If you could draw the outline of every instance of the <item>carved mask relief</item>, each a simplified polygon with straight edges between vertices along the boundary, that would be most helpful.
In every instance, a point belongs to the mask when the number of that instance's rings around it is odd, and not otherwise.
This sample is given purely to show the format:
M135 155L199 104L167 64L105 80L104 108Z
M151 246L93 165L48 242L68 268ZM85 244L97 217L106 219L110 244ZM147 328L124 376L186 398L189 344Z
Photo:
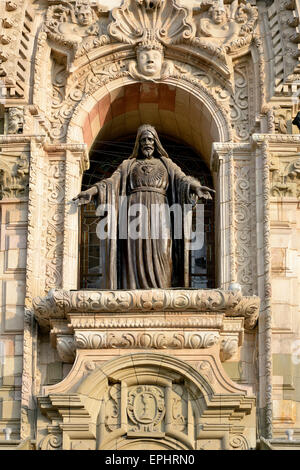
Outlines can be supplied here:
M94 18L92 9L89 3L87 2L82 2L84 3L79 3L76 5L75 12L76 17L78 22L80 26L90 26L93 22Z
M154 50L141 50L137 52L138 69L141 74L147 76L159 76L161 72L162 64L163 60L163 56L161 51L153 49Z
M228 13L226 9L225 11L225 7L222 7L217 4L214 4L209 10L209 16L214 24L219 25L224 25L228 19Z
M8 134L19 134L23 133L24 119L24 112L23 108L13 107L8 109L8 128L7 130Z
M154 39L155 31L148 31L147 34L148 38L139 44L136 50L136 60L129 63L128 69L131 76L136 79L141 80L149 80L154 81L158 79L164 79L172 73L173 67L173 63L169 61L164 60L164 48L158 41Z

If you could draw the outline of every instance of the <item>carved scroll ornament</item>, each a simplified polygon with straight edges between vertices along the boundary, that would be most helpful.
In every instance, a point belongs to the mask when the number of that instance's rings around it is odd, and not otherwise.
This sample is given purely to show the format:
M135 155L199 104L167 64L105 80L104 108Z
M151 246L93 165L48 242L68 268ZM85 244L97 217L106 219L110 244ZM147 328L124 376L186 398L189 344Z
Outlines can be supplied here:
M157 41L163 46L188 43L197 48L202 48L213 55L221 51L229 53L250 44L252 39L258 17L256 8L243 0L235 0L229 5L224 5L223 0L204 2L198 7L193 9L182 5L176 0L157 0L153 1L139 0L124 0L120 7L114 8L110 13L102 7L92 6L89 0L80 0L76 1L66 1L49 6L44 28L47 33L48 38L68 48L73 48L75 52L74 58L78 57L91 49L100 47L111 42L116 42L130 45L136 47L142 44L151 36L153 41Z
M69 313L99 313L118 312L126 314L130 312L208 312L224 312L226 316L237 317L245 317L245 328L254 328L259 314L260 301L259 297L243 297L240 292L224 291L220 289L212 290L174 290L170 289L158 290L108 291L69 291L52 289L46 297L38 297L33 300L35 315L39 323L43 325L49 324L50 319L65 319Z
M64 46L75 49L75 57L81 55L85 52L95 47L99 47L110 42L106 29L107 18L105 18L107 12L101 7L96 7L91 5L90 0L79 0L75 1L65 1L58 4L52 5L48 8L44 29L50 39Z

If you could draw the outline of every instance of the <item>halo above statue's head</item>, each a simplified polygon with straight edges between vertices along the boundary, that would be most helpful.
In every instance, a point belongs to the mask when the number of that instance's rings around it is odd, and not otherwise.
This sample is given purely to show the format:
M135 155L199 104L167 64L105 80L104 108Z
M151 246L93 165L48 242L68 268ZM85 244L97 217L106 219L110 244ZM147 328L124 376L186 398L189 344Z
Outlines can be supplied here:
M147 132L152 134L155 141L156 153L160 157L169 157L166 151L163 147L158 136L156 129L152 126L148 124L144 124L138 128L135 144L133 151L130 157L128 158L138 158L140 155L140 140L142 135Z

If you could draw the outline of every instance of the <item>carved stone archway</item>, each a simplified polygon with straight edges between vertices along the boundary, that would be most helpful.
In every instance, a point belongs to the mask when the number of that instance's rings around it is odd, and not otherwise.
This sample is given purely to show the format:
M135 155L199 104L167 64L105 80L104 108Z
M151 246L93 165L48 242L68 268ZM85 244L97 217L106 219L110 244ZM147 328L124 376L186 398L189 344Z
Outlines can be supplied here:
M137 122L132 116L135 111L140 111L140 124L147 122L156 125L158 132L165 131L163 120L168 120L168 113L172 115L173 122L167 127L173 137L180 137L204 156L209 167L210 165L211 149L213 142L229 142L232 138L232 129L222 99L218 101L217 96L213 89L200 83L196 84L178 79L167 79L162 82L137 82L129 78L127 79L118 79L96 90L92 95L85 99L77 106L76 110L69 123L67 136L70 142L86 143L89 149L92 146L102 128L117 117L124 116L124 131L132 134L136 132ZM119 129L119 135L114 134L114 137L120 137L123 129ZM189 126L192 132L186 133ZM229 97L225 95L225 101Z
M41 414L38 421L40 448L45 449L57 448L70 449L136 449L136 445L141 445L152 450L159 449L188 450L210 447L212 440L214 448L227 449L237 448L248 449L255 446L255 401L244 388L233 383L222 371L220 365L213 352L204 351L201 359L194 367L177 357L149 352L134 353L116 358L104 363L99 362L96 357L83 353L78 356L76 363L68 378L59 384L44 389L44 396L39 398ZM45 424L55 420L55 426L48 424L48 432L45 436Z

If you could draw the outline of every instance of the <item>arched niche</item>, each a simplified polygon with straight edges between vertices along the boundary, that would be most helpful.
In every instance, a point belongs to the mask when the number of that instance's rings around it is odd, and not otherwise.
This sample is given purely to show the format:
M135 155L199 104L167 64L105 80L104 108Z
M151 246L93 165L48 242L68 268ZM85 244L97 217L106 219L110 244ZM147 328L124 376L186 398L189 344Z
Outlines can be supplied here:
M137 129L141 124L148 123L155 126L160 136L166 136L190 147L209 170L213 142L228 140L230 136L229 128L221 105L217 104L214 98L207 90L173 80L168 83L155 83L151 82L137 83L130 81L124 85L124 80L119 83L119 88L116 83L109 84L104 91L100 89L83 104L79 108L76 115L71 121L69 131L69 137L77 129L77 134L80 134L77 124L81 125L82 137L90 149L90 157L93 161L95 149L99 148L100 159L102 143L118 141L136 134ZM195 287L216 287L215 274L214 234L210 233L210 242L206 243L205 254L197 257L204 260L202 264L209 265L208 272L208 280L200 283L189 284ZM206 226L215 228L213 208L211 214L207 217ZM200 266L195 268L196 277L203 274L206 268ZM213 174L213 183L208 182L202 183L210 187L217 187L217 181ZM125 149L119 161L128 157L128 149ZM86 270L86 262L82 262L80 270ZM189 168L185 173L193 175L193 168ZM176 162L180 166L180 155ZM87 287L81 282L77 286Z
M255 445L255 400L249 396L245 388L233 383L224 373L218 360L205 352L202 359L195 367L177 357L150 352L141 352L120 356L104 363L95 363L85 356L78 357L68 377L62 382L54 386L45 388L45 396L40 398L40 408L43 415L51 420L55 419L62 431L60 438L64 449L137 450L141 447L154 450L165 449L187 450L204 448L212 439L216 441L220 449L229 449L231 440L239 436L248 448ZM88 365L89 373L84 375L84 364ZM45 421L40 420L41 429L45 429ZM50 425L49 432L56 432ZM49 434L44 440L49 440Z
M198 153L202 155L207 165L210 166L212 143L217 142L228 142L231 138L231 129L228 117L222 105L204 85L198 86L176 79L169 79L161 83L145 82L141 83L128 78L121 78L113 81L98 90L80 103L69 124L68 133L68 141L74 141L85 142L89 149L99 140L104 140L107 135L118 137L135 133L138 126L146 121L156 127L158 132L180 139L193 146Z

